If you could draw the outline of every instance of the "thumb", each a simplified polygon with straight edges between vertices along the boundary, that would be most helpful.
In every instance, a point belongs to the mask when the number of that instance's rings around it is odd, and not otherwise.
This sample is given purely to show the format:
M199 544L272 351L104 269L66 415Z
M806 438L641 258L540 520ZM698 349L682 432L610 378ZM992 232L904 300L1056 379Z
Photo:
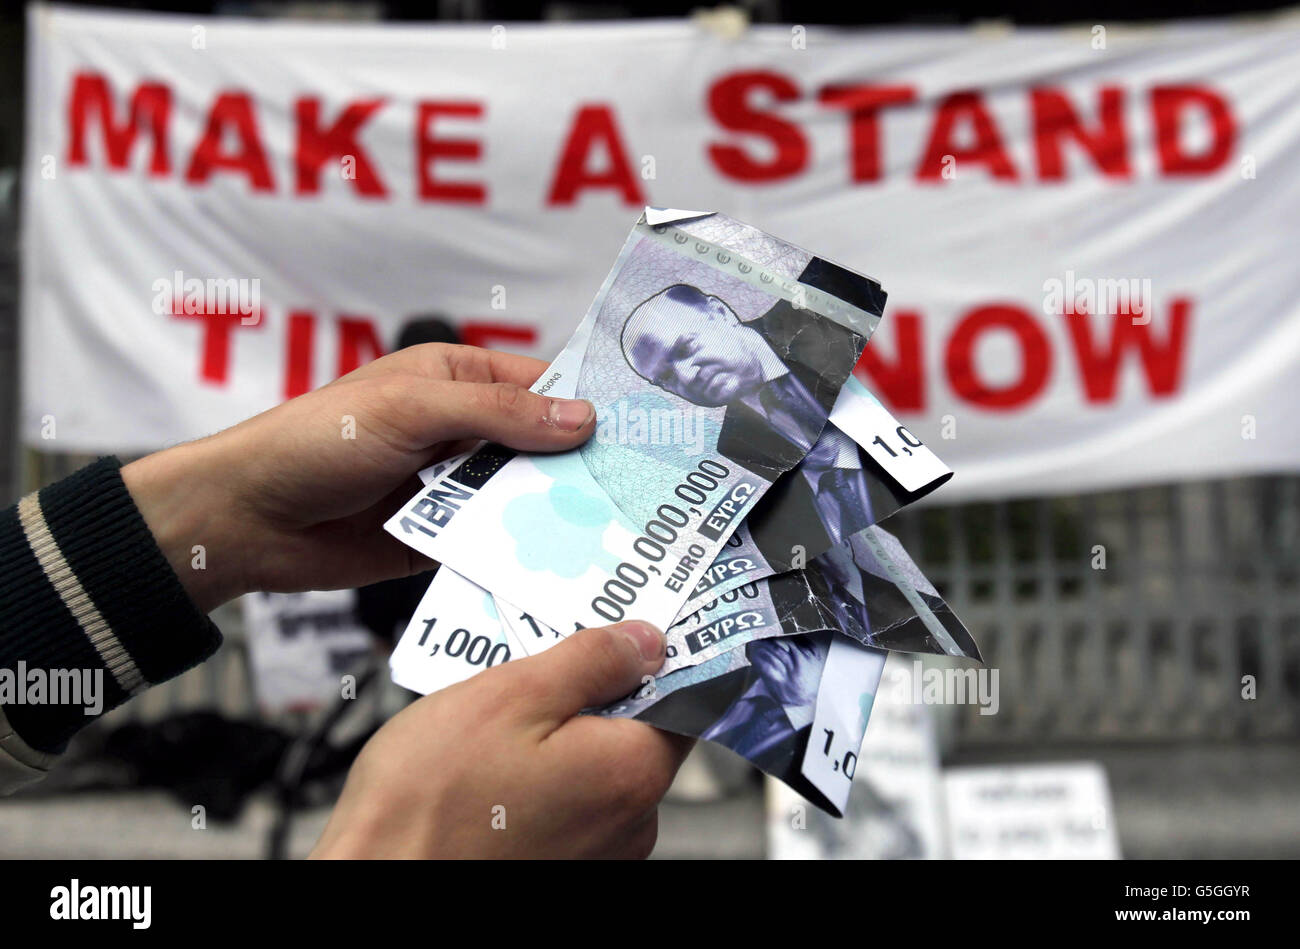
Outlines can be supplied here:
M588 400L555 398L535 393L521 386L506 382L484 383L440 381L419 386L404 394L407 407L415 412L404 415L416 430L412 433L420 444L425 445L465 438L482 439L525 451L555 451L573 448L587 440L595 430L595 408Z
M665 656L665 637L655 626L641 621L628 621L616 625L582 630L547 650L518 664L518 671L538 678L544 686L528 692L543 697L530 711L534 716L556 723L566 721L585 708L602 705L627 695L640 687L645 676L652 676L663 664Z

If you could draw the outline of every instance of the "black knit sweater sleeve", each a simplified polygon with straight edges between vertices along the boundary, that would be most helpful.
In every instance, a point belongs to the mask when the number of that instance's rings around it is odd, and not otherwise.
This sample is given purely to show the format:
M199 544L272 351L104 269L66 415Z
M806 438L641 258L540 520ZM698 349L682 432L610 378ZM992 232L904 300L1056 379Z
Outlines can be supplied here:
M175 676L209 657L221 643L220 630L191 602L178 577L159 548L125 486L117 458L104 458L0 513L0 794L40 777L75 732L93 719L94 711L107 711L154 684Z

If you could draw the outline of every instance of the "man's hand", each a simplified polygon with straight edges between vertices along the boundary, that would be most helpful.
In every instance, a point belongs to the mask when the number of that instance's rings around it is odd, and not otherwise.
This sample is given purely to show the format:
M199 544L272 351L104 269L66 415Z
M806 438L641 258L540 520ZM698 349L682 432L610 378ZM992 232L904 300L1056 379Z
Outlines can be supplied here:
M693 741L638 722L577 715L580 709L603 704L632 692L664 662L664 635L644 623L631 622L580 632L539 655L486 670L471 679L417 701L384 725L363 748L313 856L390 858L487 857L556 857L641 858L649 856L657 838L657 807Z
M542 361L465 346L429 344L399 351L214 436L149 456L124 467L122 476L150 528L193 600L205 611L252 590L284 592L357 586L427 570L432 564L382 530L383 521L421 488L416 471L483 438L526 451L559 451L579 446L595 431L594 409L588 401L547 398L527 390L546 366Z

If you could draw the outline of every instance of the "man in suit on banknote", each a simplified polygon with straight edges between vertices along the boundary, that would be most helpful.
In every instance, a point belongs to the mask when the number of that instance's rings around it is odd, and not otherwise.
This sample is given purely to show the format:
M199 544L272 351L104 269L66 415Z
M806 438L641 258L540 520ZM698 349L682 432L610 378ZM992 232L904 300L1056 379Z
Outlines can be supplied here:
M626 362L647 382L703 408L726 406L717 448L722 455L771 480L800 461L816 442L838 393L838 383L847 375L857 350L851 330L782 299L757 318L743 322L723 299L686 284L676 284L658 292L635 307L624 324L621 340Z

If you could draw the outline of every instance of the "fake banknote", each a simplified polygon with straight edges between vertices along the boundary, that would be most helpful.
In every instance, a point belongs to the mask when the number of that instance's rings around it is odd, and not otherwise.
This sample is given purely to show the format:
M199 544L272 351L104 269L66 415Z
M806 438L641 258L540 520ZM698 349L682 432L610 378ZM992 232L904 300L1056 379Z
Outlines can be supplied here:
M880 317L885 295L878 284L722 215L708 214L671 221L649 213L637 224L572 341L532 388L542 394L590 399L601 419L616 421L614 435L594 438L578 450L552 455L521 454L489 444L427 486L389 521L385 528L405 542L514 604L554 630L567 631L635 616L667 627L730 535L777 478L797 465L817 442L843 385ZM616 426L633 412L658 426L659 438L630 438Z
M755 641L705 662L655 680L630 697L599 710L602 716L632 718L670 731L714 741L743 756L761 770L784 781L815 804L838 817L842 815L886 653L826 631Z
M749 580L701 605L666 629L666 660L657 674L660 678L756 640L832 629L867 646L910 652L943 654L980 660L980 654L972 636L892 534L874 525L814 558L805 569ZM497 611L515 618L515 631L528 641L530 653L543 651L563 636L528 615L501 608Z
M827 424L813 449L792 471L780 477L727 542L691 593L682 613L692 610L694 602L717 597L750 581L800 568L813 558L935 490L952 477L952 472L852 376L842 389Z
M496 602L491 594L450 570L441 567L436 573L389 659L392 681L419 694L429 694L469 678L480 671L509 661L519 655L496 611Z

